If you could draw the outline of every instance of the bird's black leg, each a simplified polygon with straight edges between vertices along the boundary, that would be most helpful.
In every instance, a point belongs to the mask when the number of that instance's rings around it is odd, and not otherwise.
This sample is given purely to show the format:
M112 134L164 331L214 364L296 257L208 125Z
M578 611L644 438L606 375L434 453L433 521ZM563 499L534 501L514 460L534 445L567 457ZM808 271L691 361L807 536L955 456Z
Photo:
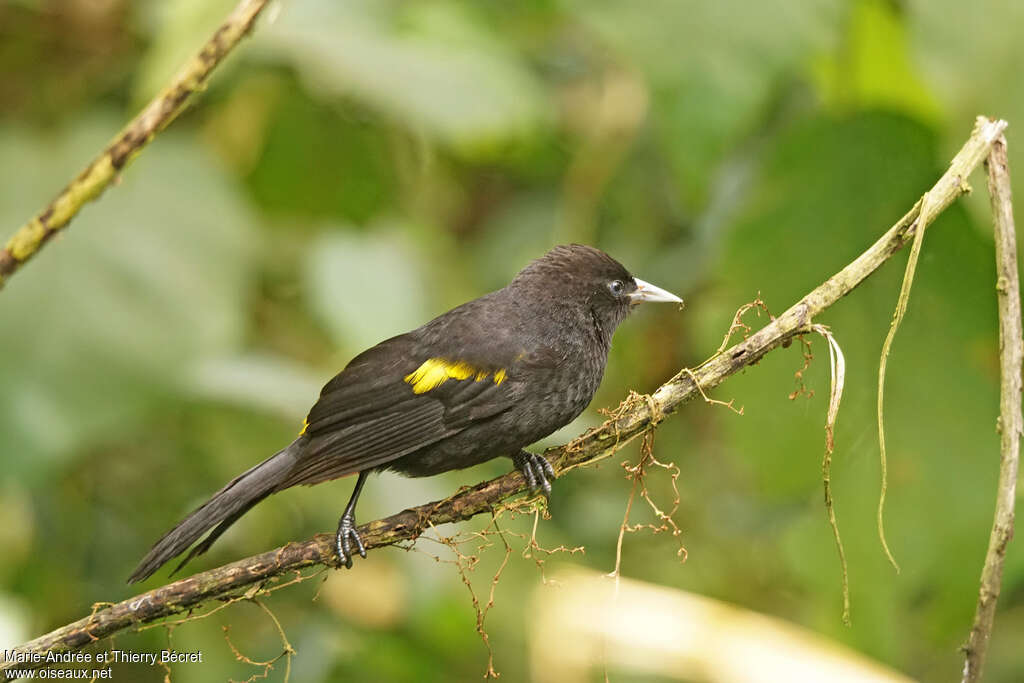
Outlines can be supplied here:
M357 531L354 512L362 488L369 471L361 471L358 476L353 492L339 521L336 536L336 544L335 548L339 562L347 568L352 568L351 544L354 543L361 557L366 558L366 550L363 542Z
M551 486L549 479L555 479L555 473L550 463L543 456L522 450L512 457L515 467L521 471L531 492L541 491L546 498L550 498Z

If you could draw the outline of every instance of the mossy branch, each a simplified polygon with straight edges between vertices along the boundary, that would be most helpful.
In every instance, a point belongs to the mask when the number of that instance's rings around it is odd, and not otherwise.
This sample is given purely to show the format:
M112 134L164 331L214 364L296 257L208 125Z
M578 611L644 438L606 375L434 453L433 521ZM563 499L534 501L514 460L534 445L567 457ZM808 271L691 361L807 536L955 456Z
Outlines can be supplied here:
M26 262L71 221L84 205L100 196L119 174L151 140L183 111L192 95L204 88L212 72L251 29L256 19L270 0L241 0L204 46L181 67L172 80L113 140L106 148L39 213L17 230L0 251L0 288Z
M564 445L544 452L560 477L580 466L608 457L648 429L653 429L683 404L763 358L769 351L789 343L796 335L810 332L813 319L848 294L912 239L917 231L927 228L928 220L919 220L923 198L865 252L761 329L734 346L721 351L696 369L684 369L649 396L627 398L607 422ZM335 566L332 535L318 535L307 541L294 543L189 577L95 610L90 615L13 649L19 658L77 649L103 638L240 593L254 597L291 572L316 565ZM465 520L493 509L500 502L527 490L521 473L515 471L436 501L361 526L359 530L368 550L415 539L432 526ZM966 190L965 178L986 158L1007 123L979 118L976 128L945 173L925 197L932 208L927 216L932 219ZM43 665L28 659L22 663L0 663L0 671Z

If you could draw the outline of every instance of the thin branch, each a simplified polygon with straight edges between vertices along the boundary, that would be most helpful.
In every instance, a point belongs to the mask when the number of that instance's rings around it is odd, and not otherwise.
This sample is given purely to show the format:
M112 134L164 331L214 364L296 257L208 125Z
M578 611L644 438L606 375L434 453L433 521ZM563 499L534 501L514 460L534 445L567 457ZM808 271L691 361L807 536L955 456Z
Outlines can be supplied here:
M181 67L168 86L151 101L75 179L70 182L53 201L17 231L0 251L0 288L27 261L71 221L84 205L100 196L118 175L151 140L183 111L192 95L204 88L211 73L250 30L258 16L270 0L242 0L201 49Z
M915 206L860 256L760 330L725 351L718 353L695 370L684 369L649 396L638 396L625 401L607 422L564 445L544 452L560 476L583 465L608 457L675 411L681 404L702 394L700 389L709 390L800 334L810 332L813 319L859 285L911 239L916 231L927 226L918 222L921 200ZM0 672L14 668L41 667L47 653L74 650L116 633L199 607L202 603L236 594L251 586L248 593L255 597L283 574L314 565L335 566L332 535L318 535L306 542L294 543L162 586L127 600L95 610L92 614L9 651L21 662L0 663ZM413 508L359 527L368 550L414 539L432 526L465 520L493 509L498 503L527 489L522 474L516 471L458 492L447 499ZM965 190L963 179L988 155L990 148L1006 127L1006 122L980 120L973 133L929 194L942 210Z
M1024 354L1015 231L1011 200L1011 190L1005 137L1000 136L993 144L987 160L989 190L993 215L997 273L996 287L1000 327L1001 393L999 427L1001 435L1001 454L995 514L983 571L975 617L965 649L965 662L962 679L963 683L973 683L981 679L985 656L992 630L1008 544L1013 535L1020 441L1022 431L1021 396L1022 384L1021 373Z

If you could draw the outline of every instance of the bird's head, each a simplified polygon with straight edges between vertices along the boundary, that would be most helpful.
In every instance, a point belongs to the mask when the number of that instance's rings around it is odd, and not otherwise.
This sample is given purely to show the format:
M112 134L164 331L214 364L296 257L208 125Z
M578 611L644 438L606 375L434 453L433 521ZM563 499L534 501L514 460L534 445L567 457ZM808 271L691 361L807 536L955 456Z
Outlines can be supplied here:
M672 302L682 304L684 300L667 291L633 276L617 261L599 249L579 244L557 246L525 267L515 278L510 286L524 295L546 303L557 303L575 308L580 307L592 315L603 336L609 340L617 327L629 314L636 305L643 302Z

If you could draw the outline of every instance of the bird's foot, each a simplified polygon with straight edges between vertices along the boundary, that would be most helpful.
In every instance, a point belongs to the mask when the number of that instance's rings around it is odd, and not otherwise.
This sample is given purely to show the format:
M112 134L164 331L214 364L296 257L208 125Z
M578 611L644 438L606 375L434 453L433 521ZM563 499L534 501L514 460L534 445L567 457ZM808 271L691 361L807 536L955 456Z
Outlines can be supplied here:
M357 530L354 515L347 512L340 518L337 531L335 548L339 564L351 569L353 563L352 558L352 548L353 544L361 557L366 558L366 550L363 542Z
M541 491L545 497L549 499L552 489L549 479L555 479L555 472L548 460L542 456L525 450L522 450L512 458L515 467L521 471L531 492Z

